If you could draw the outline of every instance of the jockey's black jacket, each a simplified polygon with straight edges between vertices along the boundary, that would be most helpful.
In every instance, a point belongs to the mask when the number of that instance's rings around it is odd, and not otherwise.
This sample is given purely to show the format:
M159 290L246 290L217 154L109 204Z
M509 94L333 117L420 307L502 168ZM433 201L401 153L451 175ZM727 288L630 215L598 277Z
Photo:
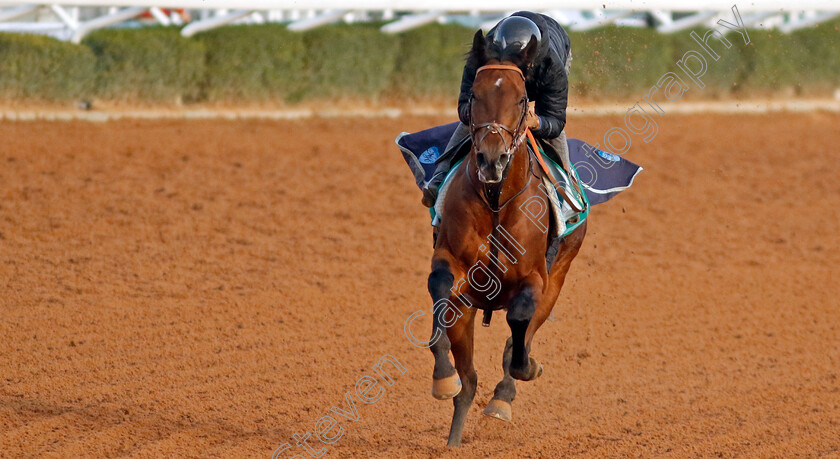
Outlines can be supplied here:
M532 20L539 28L543 38L537 54L535 67L526 80L526 89L529 100L536 102L535 110L540 119L540 128L532 131L535 137L550 139L558 137L565 127L569 85L565 67L570 49L570 38L564 29L553 19L544 15L527 11L515 12L512 16L520 16ZM463 72L458 107L459 117L464 124L470 125L469 103L471 90L479 63L473 62L468 58ZM492 38L496 28L492 28L487 35L488 39Z

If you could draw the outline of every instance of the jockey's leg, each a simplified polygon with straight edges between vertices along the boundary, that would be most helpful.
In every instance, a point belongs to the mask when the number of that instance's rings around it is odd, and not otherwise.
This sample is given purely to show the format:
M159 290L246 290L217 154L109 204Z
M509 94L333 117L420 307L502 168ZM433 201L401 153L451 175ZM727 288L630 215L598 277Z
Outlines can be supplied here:
M429 207L434 206L439 187L446 175L449 171L456 152L451 151L462 144L465 139L469 137L470 131L467 125L460 123L451 137L442 155L437 161L436 169L429 181L422 187L423 195L422 202L424 206Z
M558 158L552 158L556 161L558 159L561 165L568 174L573 177L571 166L572 166L570 158L568 144L566 134L564 129L557 138L547 140L547 141L555 152ZM567 76L569 76L572 59L572 53L570 49L566 58L564 69Z
M559 160L561 165L566 172L573 185L572 187L573 193L577 195L576 198L582 205L585 205L582 195L583 191L580 184L572 170L572 165L570 157L567 138L564 129L557 138L545 140L551 148L546 149L546 152L552 160L557 161ZM552 150L555 155L552 155Z
M564 129L559 136L553 139L542 139L551 148L547 148L545 152L551 159L561 165L567 173L571 173L571 164L566 134ZM565 74L569 75L572 58L571 49L567 56L564 68Z
M567 137L564 129L559 136L553 139L547 139L546 142L550 145L552 150L556 153L557 158L551 158L557 161L558 159L561 165L567 173L571 173L571 163L569 153Z

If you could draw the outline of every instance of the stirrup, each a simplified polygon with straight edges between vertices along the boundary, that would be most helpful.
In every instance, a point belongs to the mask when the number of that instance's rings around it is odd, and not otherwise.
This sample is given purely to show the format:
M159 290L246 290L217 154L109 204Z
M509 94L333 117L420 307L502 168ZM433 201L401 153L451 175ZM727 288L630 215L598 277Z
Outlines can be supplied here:
M445 172L438 172L431 177L424 185L422 188L422 192L423 196L421 200L423 205L429 208L434 207L438 194L439 188L442 183L445 176Z
M584 191L581 187L582 184L576 174L572 170L568 170L565 164L561 160L561 166L568 177L571 183L571 191L575 194L574 198L581 204L581 211L585 211L588 207L583 195Z
M422 197L421 202L425 207L429 208L434 207L437 197L437 189L433 189L429 187L429 184L425 184L427 185L423 187L422 192L423 196Z

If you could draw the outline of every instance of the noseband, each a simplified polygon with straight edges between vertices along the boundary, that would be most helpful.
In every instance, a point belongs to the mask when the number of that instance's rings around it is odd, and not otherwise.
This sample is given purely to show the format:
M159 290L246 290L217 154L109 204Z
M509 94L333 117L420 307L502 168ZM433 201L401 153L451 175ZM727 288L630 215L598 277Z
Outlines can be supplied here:
M495 134L500 136L505 146L505 154L512 154L525 137L525 121L528 110L528 101L527 94L522 98L523 105L523 109L518 123L514 129L495 121L486 123L475 124L472 120L472 103L475 97L471 94L469 104L471 140L477 154L480 152L479 145L489 134ZM512 65L486 65L481 67L476 71L476 75L485 70L502 70L515 71L522 79L525 83L525 77L521 70L517 67ZM501 134L501 131L507 132L511 137L511 141L508 146ZM486 129L483 135L477 136L478 131Z

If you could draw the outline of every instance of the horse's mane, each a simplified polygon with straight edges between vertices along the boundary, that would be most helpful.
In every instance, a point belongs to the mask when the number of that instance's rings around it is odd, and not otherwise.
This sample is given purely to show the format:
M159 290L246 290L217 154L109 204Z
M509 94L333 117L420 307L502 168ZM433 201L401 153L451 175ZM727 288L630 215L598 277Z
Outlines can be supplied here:
M467 64L474 68L478 68L484 65L487 61L487 44L482 31L478 30L475 35L471 46L469 50L465 55Z

